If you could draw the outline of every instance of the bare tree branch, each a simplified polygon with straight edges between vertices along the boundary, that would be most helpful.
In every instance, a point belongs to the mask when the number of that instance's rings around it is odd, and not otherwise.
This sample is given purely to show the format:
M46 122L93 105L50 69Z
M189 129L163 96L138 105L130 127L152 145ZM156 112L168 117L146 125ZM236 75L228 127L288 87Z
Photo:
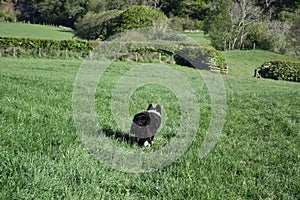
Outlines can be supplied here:
M232 42L231 49L239 48L239 50L242 46L245 38L247 34L247 29L246 29L248 25L256 21L260 18L262 14L262 10L259 7L255 6L255 2L252 0L236 0L232 5L229 12L229 15L231 19L232 27L231 25Z

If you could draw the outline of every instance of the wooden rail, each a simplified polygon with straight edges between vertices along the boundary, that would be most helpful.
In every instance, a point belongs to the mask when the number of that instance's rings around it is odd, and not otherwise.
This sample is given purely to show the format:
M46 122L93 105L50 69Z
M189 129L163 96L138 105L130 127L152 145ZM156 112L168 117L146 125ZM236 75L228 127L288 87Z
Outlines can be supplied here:
M211 67L210 66L210 70L214 72L216 72L228 74L228 67L225 68Z

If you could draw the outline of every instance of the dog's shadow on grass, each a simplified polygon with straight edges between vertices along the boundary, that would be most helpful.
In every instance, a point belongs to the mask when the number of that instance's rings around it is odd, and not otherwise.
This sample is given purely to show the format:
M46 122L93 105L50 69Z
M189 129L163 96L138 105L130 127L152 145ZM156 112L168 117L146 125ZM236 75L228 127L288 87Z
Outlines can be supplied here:
M122 143L126 143L127 145L131 146L135 145L136 141L135 137L134 136L129 134L130 133L121 132L123 131L118 131L114 130L109 127L104 127L98 132L100 132L106 136L118 141L118 142Z

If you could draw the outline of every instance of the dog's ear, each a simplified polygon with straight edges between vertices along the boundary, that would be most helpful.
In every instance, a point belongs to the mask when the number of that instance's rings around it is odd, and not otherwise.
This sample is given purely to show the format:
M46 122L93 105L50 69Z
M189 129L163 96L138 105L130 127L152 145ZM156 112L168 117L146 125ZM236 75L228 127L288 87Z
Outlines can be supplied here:
M154 110L154 106L153 108L152 104L149 104L148 108L146 109L149 110Z
M157 106L156 105L155 110L161 114L161 107L158 103Z

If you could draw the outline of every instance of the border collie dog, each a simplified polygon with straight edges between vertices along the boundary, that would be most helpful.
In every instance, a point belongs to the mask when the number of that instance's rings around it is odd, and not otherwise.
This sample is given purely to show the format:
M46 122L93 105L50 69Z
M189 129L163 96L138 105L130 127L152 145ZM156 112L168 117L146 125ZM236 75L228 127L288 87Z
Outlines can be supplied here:
M153 145L153 143L154 137L158 130L161 124L161 108L159 104L154 108L151 103L147 109L147 111L136 114L133 119L130 132L131 134L135 135L136 141L139 146L147 147Z

